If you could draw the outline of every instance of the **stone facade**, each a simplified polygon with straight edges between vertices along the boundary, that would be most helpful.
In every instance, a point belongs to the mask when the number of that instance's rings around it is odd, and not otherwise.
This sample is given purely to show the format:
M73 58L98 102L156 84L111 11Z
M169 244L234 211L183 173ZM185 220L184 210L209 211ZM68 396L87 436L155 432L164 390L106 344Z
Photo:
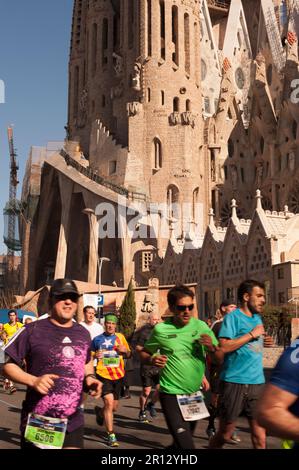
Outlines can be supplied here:
M203 239L197 241L199 245L191 244L179 247L176 243L170 240L166 255L162 264L156 268L155 275L164 282L172 275L171 282L198 282L197 292L200 317L205 318L213 315L223 299L231 298L237 301L237 289L241 281L248 278L255 279L265 283L267 302L277 305L285 304L289 301L295 303L299 301L299 269L298 259L299 214L290 213L286 205L284 212L263 210L261 193L257 189L256 198L256 207L251 220L239 219L237 215L237 202L233 200L231 206L231 216L229 220L228 227L224 228L215 225L213 210L210 211L210 220ZM188 278L184 277L183 272L188 273Z
M273 0L137 0L75 0L69 70L69 101L67 137L62 154L58 152L48 158L41 171L38 203L25 228L23 255L23 290L36 289L45 284L50 268L53 277L69 276L85 282L97 282L97 264L100 257L108 257L111 263L103 265L102 279L104 283L126 286L132 275L139 286L147 285L154 272L164 286L177 282L198 283L203 312L213 310L223 296L234 290L242 276L257 276L273 285L273 265L296 260L296 245L289 245L276 226L280 221L289 237L290 213L299 213L298 112L296 81L299 77L298 65L299 1L289 2ZM124 217L122 237L112 239L97 236L103 213L87 217L82 211L87 208L95 211L102 202L111 203L117 213L126 205L136 209L138 201L142 203L143 213L130 231L133 213ZM161 233L162 212L156 209L157 224L154 233L150 231L149 212L152 204L165 204L167 230ZM254 209L256 189L261 191L263 207ZM143 229L146 236L138 237L136 232ZM113 225L119 225L119 221L113 218ZM247 221L256 210L252 222ZM258 218L263 213L263 224Z

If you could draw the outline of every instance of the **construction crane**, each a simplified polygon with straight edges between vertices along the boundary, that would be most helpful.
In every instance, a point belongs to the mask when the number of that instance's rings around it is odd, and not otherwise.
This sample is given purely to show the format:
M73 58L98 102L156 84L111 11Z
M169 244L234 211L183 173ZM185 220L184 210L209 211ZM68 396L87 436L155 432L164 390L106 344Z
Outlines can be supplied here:
M9 126L7 130L9 147L10 161L10 169L9 192L9 200L4 209L4 217L7 219L5 225L4 242L9 250L7 252L9 268L13 269L14 261L14 252L20 250L21 248L19 237L16 233L16 224L20 211L19 203L16 198L18 181L17 174L19 168L17 162L16 157L17 157L14 145L13 132L13 127Z

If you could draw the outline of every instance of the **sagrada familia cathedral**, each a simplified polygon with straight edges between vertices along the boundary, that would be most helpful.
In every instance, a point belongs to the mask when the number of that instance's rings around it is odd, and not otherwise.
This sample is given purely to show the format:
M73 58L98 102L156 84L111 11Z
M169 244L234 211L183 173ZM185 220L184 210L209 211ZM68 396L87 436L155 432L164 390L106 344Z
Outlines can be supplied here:
M22 196L26 209L23 219L22 287L24 291L35 290L53 279L66 276L87 283L97 283L99 266L103 285L126 287L132 276L137 286L147 286L153 277L160 285L167 286L180 282L196 285L201 309L207 316L218 306L222 298L235 296L240 279L254 277L266 282L268 299L276 303L288 302L291 289L299 286L299 184L299 63L298 58L299 0L74 0L69 72L68 119L65 142L42 149L33 147L28 160ZM111 260L100 265L104 257Z

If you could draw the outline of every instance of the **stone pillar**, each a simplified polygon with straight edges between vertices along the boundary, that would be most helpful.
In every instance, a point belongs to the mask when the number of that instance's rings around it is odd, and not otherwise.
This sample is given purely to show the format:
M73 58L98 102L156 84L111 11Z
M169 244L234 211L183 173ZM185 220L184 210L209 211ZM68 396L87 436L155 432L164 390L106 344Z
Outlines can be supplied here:
M67 255L67 244L68 238L69 222L71 206L72 193L73 183L65 178L59 173L59 185L60 189L62 210L61 215L61 221L60 230L56 260L55 269L54 279L65 278Z

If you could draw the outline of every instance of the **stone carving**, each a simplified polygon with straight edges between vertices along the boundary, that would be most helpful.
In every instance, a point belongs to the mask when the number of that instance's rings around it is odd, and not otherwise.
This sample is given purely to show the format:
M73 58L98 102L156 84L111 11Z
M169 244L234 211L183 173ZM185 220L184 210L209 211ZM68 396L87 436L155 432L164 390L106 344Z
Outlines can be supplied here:
M262 185L263 175L264 170L264 166L262 162L261 161L258 165L256 172L256 178L257 186L259 189Z
M181 116L179 112L174 112L172 113L171 113L169 117L169 121L171 125L177 125L181 123Z
M295 154L292 150L289 155L288 163L289 169L290 171L294 171L295 170L295 166L296 158Z
M122 80L117 86L111 88L111 90L110 95L112 100L115 99L119 98L123 95L124 85Z
M141 73L142 67L140 63L135 61L134 68L132 79L132 88L136 91L141 91Z
M136 116L140 111L140 107L142 105L138 102L130 102L128 103L127 104L127 113L128 117Z
M154 277L152 278L150 278L148 282L149 283L149 287L159 287L159 279Z
M141 310L143 313L147 313L149 314L153 312L155 304L151 301L151 296L148 294L146 294L143 304L141 308Z
M192 125L190 126L195 127L195 117L192 113L191 111L186 111L181 114L181 120L182 124L187 125Z
M235 190L237 189L238 181L237 167L234 165L232 165L231 168L231 172L232 186L233 190Z
M87 107L88 93L86 89L83 89L79 100L79 109L77 123L77 127L81 128L85 126L87 118Z
M114 52L113 51L113 56L112 54L113 60L113 66L117 77L121 77L123 73L123 58L119 55Z

